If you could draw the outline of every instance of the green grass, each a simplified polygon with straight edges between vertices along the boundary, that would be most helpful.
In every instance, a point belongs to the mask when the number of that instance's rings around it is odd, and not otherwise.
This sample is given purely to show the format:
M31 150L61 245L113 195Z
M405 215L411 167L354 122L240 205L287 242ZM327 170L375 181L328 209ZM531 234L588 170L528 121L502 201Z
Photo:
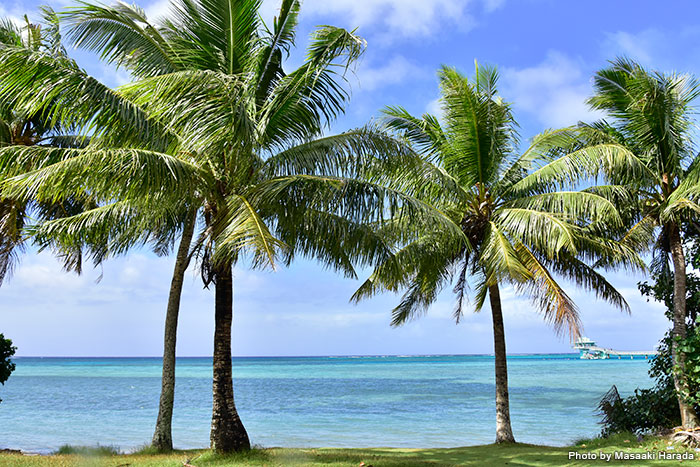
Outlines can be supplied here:
M572 447L559 448L524 444L506 445L490 445L443 449L394 449L390 448L348 449L323 448L313 449L290 449L282 448L254 449L249 452L225 456L217 455L209 451L180 451L169 454L155 454L145 450L130 455L117 455L107 452L99 457L76 454L59 454L48 456L25 456L8 454L0 455L0 466L33 467L95 467L182 467L185 462L197 467L220 466L295 466L358 467L363 462L368 466L380 467L439 466L556 466L621 465L667 466L678 465L677 462L666 460L626 461L578 460L569 459L569 452L590 453L611 453L618 451L633 453L655 452L690 452L700 459L700 453L675 447L672 451L667 450L668 442L658 438L648 438L639 442L633 434L622 434L606 439L597 438L580 441ZM700 466L700 460L683 461L681 465Z
M67 444L62 446L53 454L60 455L77 455L91 457L100 457L118 455L120 454L119 448L115 446L107 446L98 444L97 446L75 446Z

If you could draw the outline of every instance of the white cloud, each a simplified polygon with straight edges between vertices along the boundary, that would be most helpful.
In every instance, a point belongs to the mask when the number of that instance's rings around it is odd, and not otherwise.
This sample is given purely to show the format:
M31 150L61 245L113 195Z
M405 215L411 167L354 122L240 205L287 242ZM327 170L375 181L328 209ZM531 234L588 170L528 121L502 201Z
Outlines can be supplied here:
M507 68L503 70L502 90L506 99L513 102L516 110L521 110L531 114L547 127L559 127L571 125L581 121L588 121L600 118L599 114L590 110L585 103L585 99L591 95L591 89L590 84L579 63L558 52L550 52L544 61L535 66L521 69Z
M650 63L657 54L659 44L664 44L664 38L662 33L654 29L648 29L635 34L623 31L619 31L608 35L604 45L605 53L611 58L620 55L624 55L643 63Z
M436 97L436 98L428 102L425 107L425 112L434 116L436 116L442 121L444 114L442 106L441 97Z
M4 17L7 18L18 26L22 27L26 25L23 15L27 14L30 18L30 20L33 19L30 11L24 11L21 5L17 3L10 4L2 2L4 3L0 3L0 17Z
M430 36L439 26L441 21L448 20L468 28L472 25L472 19L467 13L467 7L471 0L325 0L307 0L303 2L302 17L314 17L330 15L336 15L340 18L346 18L353 27L364 27L378 25L390 34ZM170 0L156 0L146 5L145 9L149 17L153 19L167 14ZM279 11L280 0L264 0L260 12L266 22L270 21ZM485 11L491 11L499 6L503 0L485 0Z
M472 313L473 304L467 305L460 326L455 326L452 315L456 300L448 287L426 315L397 328L389 327L390 311L401 298L389 293L353 306L347 301L359 283L345 279L308 261L299 261L291 268L282 268L278 271L250 271L244 263L235 269L235 298L234 353L238 355L274 355L491 353L493 348L491 314L487 303L481 313ZM128 257L105 263L103 280L96 284L94 280L101 272L87 268L84 276L63 273L59 263L48 253L26 255L15 276L1 288L0 314L3 318L2 331L14 339L22 355L160 355L162 347L163 322L174 258L158 258L147 252L136 250ZM605 303L595 301L589 293L568 285L567 289L580 307L587 335L606 346L633 349L652 348L668 325L661 305L646 302L633 286L637 279L615 279L633 309L632 316L621 313ZM569 352L568 336L556 336L551 327L545 323L527 298L516 294L512 287L502 287L502 297L509 352ZM178 348L179 355L210 355L213 327L213 290L203 290L197 269L193 267L187 274L181 308Z
M484 7L486 11L487 12L491 12L496 10L500 8L505 4L505 0L484 0Z
M361 28L372 25L378 25L389 33L411 36L423 36L432 35L440 25L441 21L450 19L454 22L468 25L472 22L466 11L468 0L367 0L363 1L351 0L307 0L304 4L303 10L304 14L313 15L339 14L348 18L349 22Z
M44 254L35 257L23 264L17 269L16 273L10 280L18 286L22 287L42 293L47 293L52 295L58 292L73 292L80 289L85 286L87 281L84 276L65 274L59 263L48 255Z
M144 9L150 22L161 18L165 16L169 13L170 8L171 0L155 0L157 1L147 4Z
M0 2L0 17L8 18L20 27L26 26L24 16L27 16L31 22L37 22L41 21L41 12L35 5L46 5L52 8L56 11L60 10L64 7L74 4L73 0L52 0L49 2L45 2L30 4L26 2L18 1L8 1L4 0Z
M421 68L408 60L403 56L397 55L387 61L383 65L376 67L367 66L364 62L356 73L359 80L359 85L361 89L371 91L379 88L398 84L408 80L415 82L418 79L431 76L431 73Z
M334 20L330 24L351 28L360 27L360 34L366 34L366 29L370 27L375 28L379 31L378 35L384 43L391 42L397 37L422 37L431 36L443 29L447 23L452 29L469 30L476 24L472 10L478 5L482 6L484 12L489 13L502 7L506 0L304 0L302 7L302 18L314 19L332 16ZM155 19L168 14L170 0L156 0L147 4L145 9L149 18ZM259 13L268 25L279 10L280 0L264 0Z

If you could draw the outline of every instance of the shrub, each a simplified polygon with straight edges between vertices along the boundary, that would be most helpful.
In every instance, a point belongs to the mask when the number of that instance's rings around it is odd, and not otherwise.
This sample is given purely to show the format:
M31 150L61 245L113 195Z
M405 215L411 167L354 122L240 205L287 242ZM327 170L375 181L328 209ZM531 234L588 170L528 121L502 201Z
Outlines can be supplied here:
M614 433L627 432L641 434L678 426L681 422L679 407L672 376L673 368L670 345L671 339L669 331L661 342L658 355L650 361L649 375L657 382L652 389L636 389L633 395L622 399L615 385L603 397L598 406L602 426L601 436L609 436ZM696 410L700 409L698 399L700 381L697 377L697 370L700 366L700 346L696 345L700 340L700 326L688 329L688 338L681 343L686 352L688 376L692 394L689 398L696 405Z
M16 348L12 345L12 341L10 339L6 339L3 334L0 334L0 384L4 385L4 384L8 379L10 375L15 369L15 364L11 361L11 357L15 354Z
M75 446L67 444L62 446L53 454L70 455L76 455L96 457L101 456L112 456L121 454L119 448L115 446L108 446L97 444L97 446Z

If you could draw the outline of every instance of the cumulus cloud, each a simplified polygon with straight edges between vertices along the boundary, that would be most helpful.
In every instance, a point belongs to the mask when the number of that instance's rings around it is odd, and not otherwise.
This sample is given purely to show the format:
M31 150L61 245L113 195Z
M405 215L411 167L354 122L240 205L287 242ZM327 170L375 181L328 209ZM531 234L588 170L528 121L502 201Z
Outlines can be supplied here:
M443 20L450 20L455 23L462 23L468 27L472 21L467 12L468 0L368 0L364 1L350 0L306 0L304 8L308 15L341 14L349 19L350 23L362 28L367 26L374 25L384 28L390 33L411 36L424 36L432 34Z
M414 81L432 76L432 73L422 68L400 55L396 55L387 61L382 65L376 67L363 62L357 72L360 89L371 91L382 87L394 85L407 81Z
M648 29L637 33L633 33L622 31L608 34L604 44L604 51L612 57L620 55L624 55L643 63L650 63L656 56L655 50L658 49L658 45L664 43L664 38L662 33L655 29Z
M428 103L425 108L425 111L430 114L433 115L437 116L442 115L442 109L441 102L439 97L438 97L428 102Z
M505 4L505 0L484 0L484 7L487 12L491 12L496 10L500 8Z
M2 2L4 3L0 3L0 17L8 18L12 22L21 27L26 25L26 24L23 18L23 14L29 14L30 12L24 10L21 4L17 3L6 3ZM32 15L28 16L33 20Z
M312 19L332 15L340 21L345 21L347 26L364 28L374 27L384 32L386 36L396 35L401 36L429 36L440 30L445 22L464 30L472 28L476 22L471 11L474 6L482 5L484 11L488 13L498 9L504 4L504 0L330 0L305 0L302 9L302 17ZM167 13L169 0L156 0L146 6L146 10L150 17L158 17ZM279 0L264 0L261 10L261 15L266 22L272 19L279 9Z
M589 109L585 103L585 99L591 95L591 86L587 75L583 73L580 63L559 52L550 52L542 63L531 67L518 69L514 68L505 68L502 72L502 90L506 99L514 103L515 109L527 112L534 116L539 122L550 128L572 125L580 121L588 121L600 118L600 114Z
M146 4L145 9L147 16L150 21L153 21L168 15L170 7L171 0L157 0L150 3Z
M467 305L461 324L456 327L452 316L455 304L454 296L448 287L425 316L398 328L390 328L390 310L400 302L400 296L385 294L353 306L347 301L359 283L344 279L307 261L298 261L292 268L276 271L251 271L243 265L234 271L235 300L234 355L398 354L435 353L492 353L491 317L488 302L481 313L472 313L472 305ZM108 262L102 270L87 270L84 276L63 273L57 260L47 253L26 256L12 280L1 288L0 314L3 318L3 332L14 339L23 355L159 355L161 351L164 313L174 258L158 258L144 251L135 251L128 257ZM668 325L660 304L647 304L634 287L635 280L613 278L632 306L633 314L629 316L593 299L591 294L571 286L566 287L580 307L587 334L603 345L643 349L652 348ZM502 289L503 309L510 352L570 352L568 338L556 336L527 299L505 285ZM181 310L178 355L210 355L213 326L213 291L203 289L195 267L190 269L186 278ZM101 273L104 277L100 283L94 281Z

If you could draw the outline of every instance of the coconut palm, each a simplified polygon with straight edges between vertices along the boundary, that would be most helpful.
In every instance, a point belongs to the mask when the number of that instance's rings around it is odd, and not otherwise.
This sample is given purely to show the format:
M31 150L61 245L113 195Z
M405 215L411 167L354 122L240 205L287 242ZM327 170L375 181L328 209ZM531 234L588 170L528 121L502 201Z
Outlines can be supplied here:
M670 275L669 258L674 270L673 325L673 337L682 338L686 336L686 263L682 246L683 241L681 224L690 221L695 222L700 211L699 197L700 167L691 137L695 128L692 116L695 110L691 105L700 92L700 82L688 75L651 72L631 60L618 57L609 67L597 72L593 80L595 94L588 101L592 107L605 113L612 119L581 127L592 149L607 145L624 156L625 163L618 163L613 159L598 161L593 157L581 162L580 176L593 175L604 170L608 182L615 187L616 196L624 196L622 215L626 221L623 229L615 231L624 243L641 252L653 252L651 267L659 272L665 271ZM680 370L674 376L683 427L691 428L698 427L699 420L692 403L686 402L688 386L683 373L685 358L674 339L672 349L673 358Z
M258 80L263 85L281 71L281 60L283 52L288 51L293 42L297 16L299 11L299 2L286 1L282 4L274 31L267 31L265 37L258 37L256 19L258 2L237 2L231 2L230 6L239 10L234 14L243 20L235 33L243 32L239 43L230 46L230 52L239 55L223 69L214 49L208 51L208 56L196 58L192 52L197 46L178 29L178 24L162 20L159 25L150 22L143 11L134 5L119 4L109 7L84 3L63 15L69 22L71 36L75 44L100 53L104 59L119 66L126 66L136 77L145 78L189 69L202 70L219 70L232 74L252 71L258 74ZM158 415L152 445L160 450L172 450L171 428L174 396L176 336L182 280L190 258L188 246L194 233L194 219L185 224L181 243L178 251L166 315L161 396ZM196 19L185 17L199 8L196 4L185 2L176 7L175 16L180 16L180 21L191 22ZM210 24L208 30L203 30L200 24L194 26L201 37L208 37L214 33ZM211 9L227 6L222 3L205 5L207 15L214 15L218 12ZM254 41L267 41L268 45L253 51ZM250 60L260 61L254 66L244 64ZM263 99L265 89L257 91Z
M188 67L199 68L195 65L179 60L178 50L180 39L170 42L173 36L172 26L154 24L138 6L119 3L109 6L79 2L78 6L67 10L62 14L69 27L69 37L76 46L100 53L103 60L129 70L132 75L141 79L184 70ZM196 210L192 210L182 225L182 233L176 256L167 304L164 331L161 388L158 414L151 446L160 451L169 451L173 450L172 431L172 422L174 403L177 332L181 298L185 272L190 264L191 256L190 248L195 230Z
M91 147L48 152L35 148L12 147L0 152L0 164L20 165L31 156L44 155L33 171L16 177L5 184L4 193L20 198L55 199L86 191L106 204L81 216L43 224L36 235L70 245L95 242L123 245L122 226L116 234L104 226L124 224L139 232L142 216L154 208L165 225L196 211L199 229L190 255L199 259L205 284L215 286L215 325L211 446L218 452L246 449L251 445L234 403L231 359L232 267L246 257L256 268L289 262L298 254L313 257L349 275L354 275L354 261L363 264L387 254L370 225L397 210L406 215L451 229L445 218L414 198L372 181L369 172L390 172L409 166L414 156L394 140L370 127L322 138L322 130L343 109L348 96L343 75L364 49L363 41L347 30L326 26L313 32L305 62L296 71L284 72L281 59L293 44L299 1L284 1L272 31L263 28L257 16L260 1L180 1L173 4L171 18L157 27L144 27L142 12L121 6L120 12L148 31L140 36L125 32L122 41L133 40L128 47L115 38L124 31L117 21L105 20L113 27L102 34L83 32L96 24L86 20L74 28L75 39L100 48L109 59L153 75L115 90L107 89L75 66L17 49L0 51L0 96L13 94L29 108L41 109L51 100L60 99L61 109L51 117L78 125L93 133Z
M77 213L81 208L81 204L74 199L59 203L38 203L31 201L22 201L6 198L0 198L0 284L9 276L17 262L25 243L22 231L31 216L42 219L50 219ZM0 103L0 147L9 145L74 146L84 144L86 138L78 138L67 133L68 129L50 123L45 112L30 112L18 105L11 96L6 96ZM25 24L21 26L6 18L0 18L0 47L16 47L39 53L48 54L58 59L65 57L66 52L63 46L57 16L50 7L41 7L42 23L32 23L25 14ZM80 271L81 261L79 250L60 252L66 268ZM0 177L7 175L0 171Z
M639 260L633 252L605 239L601 227L605 223L620 224L619 215L611 202L595 192L557 190L561 183L540 175L559 154L556 148L576 142L576 133L569 129L545 133L535 138L531 147L518 157L518 135L510 107L497 94L497 72L493 68L477 66L475 78L471 81L453 68L443 67L439 73L443 115L415 117L402 108L386 108L384 121L387 127L406 140L431 164L421 172L404 173L400 182L391 182L451 217L456 230L463 232L463 241L441 228L417 229L396 243L395 253L379 264L353 297L358 300L384 290L405 291L401 301L393 311L393 325L399 325L426 312L443 288L452 282L457 299L454 317L458 322L466 305L465 300L471 283L473 290L473 309L480 312L488 297L493 321L497 420L496 443L514 442L509 409L508 379L501 290L505 284L532 298L537 310L559 331L568 330L574 338L579 335L581 326L577 307L558 282L557 277L562 277L593 291L601 298L624 310L628 309L625 299L586 261L599 257L613 257L633 267L639 266ZM390 239L407 228L404 222L396 222L382 230L384 237Z

